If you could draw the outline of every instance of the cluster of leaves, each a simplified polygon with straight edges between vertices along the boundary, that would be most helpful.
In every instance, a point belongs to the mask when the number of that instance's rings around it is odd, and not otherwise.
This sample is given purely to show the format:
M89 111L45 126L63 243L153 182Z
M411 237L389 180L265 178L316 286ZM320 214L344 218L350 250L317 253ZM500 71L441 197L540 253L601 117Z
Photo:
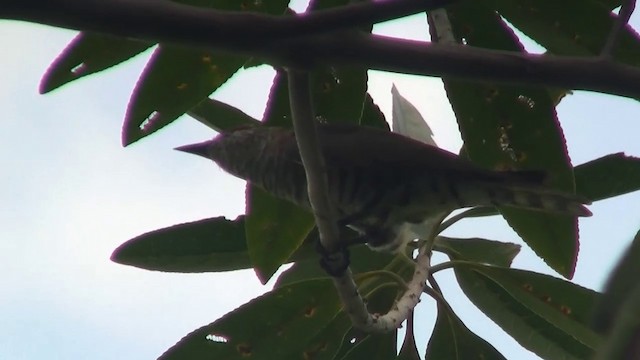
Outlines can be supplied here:
M214 272L253 268L265 283L284 262L295 264L280 276L272 292L255 299L218 320L191 333L162 355L160 359L241 358L277 359L300 358L327 359L396 358L396 334L366 335L353 330L331 283L318 265L314 247L317 237L311 215L254 187L248 186L246 215L233 220L215 217L153 231L126 242L113 253L113 261L146 269L173 272ZM638 318L634 303L639 296L638 287L631 277L637 265L638 239L610 285L611 292L604 296L555 277L509 268L519 246L483 239L452 239L439 236L434 249L448 255L460 285L472 302L522 345L544 358L588 359L599 351L602 358L624 352L635 324L624 319ZM615 153L573 168L554 108L566 92L556 89L483 83L444 78L445 87L465 143L465 153L472 161L489 168L542 169L552 174L552 185L595 201L640 189L640 160ZM157 46L134 90L124 123L122 141L126 146L164 127L185 113L219 131L258 121L230 105L206 98L240 69L258 65L251 57L164 44ZM453 35L459 44L516 52L525 51L507 21L556 55L594 56L599 53L612 26L611 10L620 5L620 0L519 0L459 1L446 8ZM368 126L387 127L384 117L367 93L367 69L363 67L326 67L313 69L313 93L317 114L328 121L349 121ZM41 92L48 92L74 80L121 63L156 44L86 32L79 34L54 62L42 81ZM512 227L548 265L569 279L574 272L579 243L576 219L507 209L499 209ZM352 270L371 311L382 313L389 309L412 273L413 264L405 258L375 253L362 246L352 248ZM426 352L426 359L504 358L494 347L467 329L445 301L439 302L437 322ZM286 74L280 72L274 80L262 125L290 126L290 117ZM180 3L226 10L287 14L288 1L185 0ZM627 27L612 54L614 60L637 66L640 62L640 37ZM408 331L398 359L419 358L412 331ZM344 5L346 0L312 1L309 11ZM599 308L596 323L592 323L592 309ZM610 341L605 335L609 333L623 334Z

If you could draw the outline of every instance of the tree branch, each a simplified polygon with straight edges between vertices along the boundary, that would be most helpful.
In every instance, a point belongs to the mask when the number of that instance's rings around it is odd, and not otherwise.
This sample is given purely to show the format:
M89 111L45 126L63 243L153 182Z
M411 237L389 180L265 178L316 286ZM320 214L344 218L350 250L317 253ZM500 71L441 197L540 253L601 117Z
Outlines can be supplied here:
M328 25L320 24L318 19L329 16L324 12L287 18L252 14L243 14L222 12L224 20L214 15L221 12L171 3L161 0L126 1L72 0L12 0L0 7L0 17L26 20L70 28L90 30L146 40L174 42L221 51L238 52L257 57L275 65L284 66L296 64L335 66L355 64L373 69L432 76L445 76L475 81L551 86L560 88L595 91L640 99L640 68L605 60L601 57L566 57L505 52L458 45L443 45L364 34L327 34L292 38L294 37L328 30ZM426 9L443 4L444 0L420 0ZM340 21L334 20L333 26L346 26L339 16ZM286 40L274 41L282 35Z
M308 73L288 68L290 102L293 124L299 151L306 175L309 199L319 233L321 244L329 254L325 255L333 261L325 265L332 267L331 275L345 310L349 315L354 326L364 329L370 328L376 322L367 309L354 281L345 253L337 251L341 248L334 203L332 204L328 195L328 186L327 175L323 156L318 142L316 124L311 95Z
M0 8L0 18L22 20L76 30L89 31L160 42L169 42L187 45L213 47L236 52L250 52L260 48L267 48L269 44L291 38L301 37L381 22L444 6L456 0L386 0L358 3L311 13L286 16L236 11L224 11L187 5L165 0L6 0Z

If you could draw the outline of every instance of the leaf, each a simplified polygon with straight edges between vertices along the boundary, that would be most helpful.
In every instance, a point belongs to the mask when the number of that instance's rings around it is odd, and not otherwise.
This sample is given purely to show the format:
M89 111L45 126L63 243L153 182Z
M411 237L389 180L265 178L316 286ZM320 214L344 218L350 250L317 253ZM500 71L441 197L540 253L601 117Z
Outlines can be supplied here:
M112 253L111 260L124 265L129 265L149 270L189 273L196 272L216 272L252 268L246 244L244 230L244 217L239 217L234 220L228 220L223 217L215 217L177 225L149 232L131 239L120 246ZM312 234L305 242L292 256L290 260L304 261L308 259L316 259L315 244L317 240L317 234Z
M433 146L437 146L433 138L433 133L425 120L421 115L414 105L401 95L394 84L391 91L392 92L393 132L406 136L413 139Z
M118 247L111 256L111 260L120 264L136 266L143 269L174 272L188 272L229 271L251 267L244 239L244 222L242 217L232 221L221 216L173 226L143 234L126 242Z
M640 279L637 277L640 272L640 232L638 232L633 241L620 260L610 275L604 288L604 293L599 304L594 310L593 324L598 331L602 333L606 333L610 332L614 325L614 320L619 317L619 311L623 308L623 304L630 298L632 293L638 288L640 288Z
M575 167L576 189L576 193L594 201L600 200L640 190L640 158L625 155L624 153L611 154Z
M406 330L404 340L396 360L421 360L416 344L415 338L414 317L415 312L412 311L407 320L406 325Z
M207 50L182 47L165 44L161 44L156 50L147 64L135 87L128 106L123 129L123 145L128 145L166 126L190 109L199 103L224 83L238 70L247 59L243 56L217 54Z
M360 341L339 360L359 360L363 359L372 360L385 360L394 359L397 353L396 346L397 336L395 331L382 334L369 334L367 337Z
M574 192L574 179L563 135L554 108L554 103L546 89L538 87L523 87L485 83L479 84L444 78L445 88L455 113L465 144L465 150L472 161L486 168L499 169L526 169L545 170L550 174L549 185L557 189L569 192ZM577 218L567 216L561 216L508 208L499 209L507 221L532 249L552 268L567 277L571 277L574 271L578 248ZM485 8L480 2L460 2L446 8L457 42L478 47L519 52L523 49L517 38L498 14Z
M453 360L480 359L487 360L494 359L496 360L505 359L492 345L468 329L450 308L439 304L438 309L438 314L433 332L428 344L425 357L425 360L438 360L442 359Z
M249 255L259 280L265 284L280 266L285 263L302 243L314 226L312 215L291 203L274 197L266 192L254 186L248 186L247 197L252 199L252 203L247 205L245 227Z
M636 285L626 298L619 309L609 336L607 338L603 346L599 349L595 360L624 359L636 359L640 358L640 307L637 306L640 301L640 286Z
M161 44L152 56L139 79L129 102L123 128L122 142L126 146L168 125L208 96L223 84L249 60L248 56L214 52L207 50L167 44ZM264 2L242 2L227 0L191 0L184 3L223 10L255 12L273 14L283 14L288 4L288 0L279 0Z
M520 250L520 245L512 243L506 243L490 240L478 238L473 238L463 239L438 236L434 244L434 250L442 252L448 255L451 260L463 260L499 266L509 267Z
M232 106L214 99L206 98L188 112L188 114L200 122L208 126L218 132L229 130L244 126L252 126L261 125L261 123L247 114Z
M546 275L520 270L479 265L456 265L454 271L462 289L472 302L491 319L523 346L543 358L582 359L590 358L602 342L601 337L591 330L589 326L591 309L598 299L598 293L569 282Z
M364 126L368 126L383 129L389 131L389 126L385 118L385 116L377 105L375 104L373 99L369 93L367 92L363 108L362 116L360 120L360 124Z
M41 81L39 91L42 94L49 92L65 84L83 77L109 68L125 61L153 46L153 42L142 41L115 37L110 35L87 32L81 32L69 43L48 68Z
M273 360L304 358L304 354L322 352L315 342L317 334L332 325L332 321L340 311L341 305L331 279L306 281L274 290L253 300L210 324L196 330L185 337L161 356L158 360L189 359L223 359L227 360L252 358L256 359Z
M592 56L600 54L615 20L611 13L612 8L593 0L564 0L560 3L555 0L492 0L484 3L496 10L517 28L551 52L556 54L580 56ZM612 53L615 60L632 65L640 65L640 36L630 27L624 27L620 33L617 44ZM575 15L578 8L579 16Z

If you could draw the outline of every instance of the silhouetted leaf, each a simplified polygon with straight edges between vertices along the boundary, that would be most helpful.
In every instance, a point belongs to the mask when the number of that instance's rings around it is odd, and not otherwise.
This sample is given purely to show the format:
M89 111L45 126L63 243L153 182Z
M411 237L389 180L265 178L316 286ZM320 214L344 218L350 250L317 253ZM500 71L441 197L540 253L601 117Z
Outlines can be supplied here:
M594 201L600 200L640 190L640 158L625 155L624 153L611 154L575 167L576 189L576 193Z
M505 359L493 346L483 339L469 330L456 315L451 309L443 305L438 305L438 314L433 332L428 344L425 357L425 360L438 360L442 359L453 360L479 359L488 360L500 360Z
M104 70L121 63L144 51L155 44L154 43L88 32L81 32L69 43L48 68L41 81L39 91L43 94L51 91L65 84L91 74Z
M252 126L261 125L261 123L247 114L232 106L214 99L207 98L187 112L189 115L218 132L229 130L244 126Z

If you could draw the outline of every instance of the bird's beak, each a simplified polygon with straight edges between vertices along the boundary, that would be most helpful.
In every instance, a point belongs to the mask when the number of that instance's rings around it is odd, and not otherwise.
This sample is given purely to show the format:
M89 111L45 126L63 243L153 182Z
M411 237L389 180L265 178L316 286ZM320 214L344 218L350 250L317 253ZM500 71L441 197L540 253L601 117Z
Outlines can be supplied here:
M207 158L209 158L208 149L210 144L210 140L205 142L199 143L186 145L175 148L175 150L176 150L197 155Z

